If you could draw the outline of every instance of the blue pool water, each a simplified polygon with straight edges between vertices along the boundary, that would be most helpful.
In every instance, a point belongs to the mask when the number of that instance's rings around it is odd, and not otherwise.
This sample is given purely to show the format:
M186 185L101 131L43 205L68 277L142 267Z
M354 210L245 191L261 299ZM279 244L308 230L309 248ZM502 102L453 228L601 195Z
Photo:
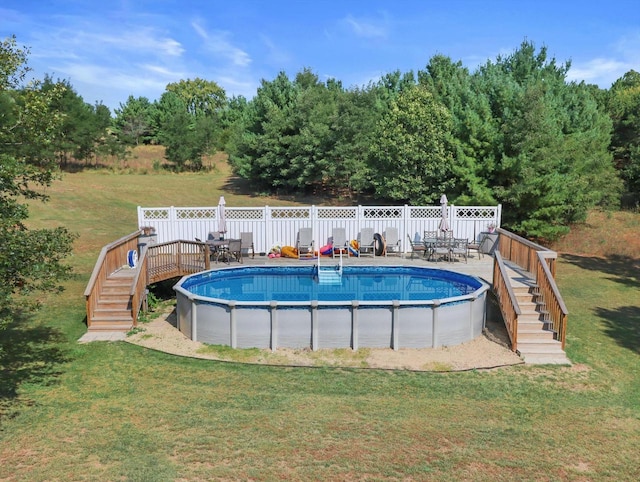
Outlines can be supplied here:
M302 267L243 267L211 271L188 277L181 287L195 295L226 300L245 301L349 301L353 300L364 301L388 300L413 301L438 300L471 294L483 285L481 281L470 276L448 271L424 268L377 266L344 267L340 284L319 284L315 266Z

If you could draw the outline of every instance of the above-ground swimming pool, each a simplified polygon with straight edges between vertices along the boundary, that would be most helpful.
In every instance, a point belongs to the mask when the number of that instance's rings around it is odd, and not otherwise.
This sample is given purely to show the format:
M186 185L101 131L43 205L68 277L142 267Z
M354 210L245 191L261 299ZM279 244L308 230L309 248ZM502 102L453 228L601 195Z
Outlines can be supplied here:
M333 268L319 270L316 266L260 267L229 268L204 272L182 278L175 287L179 330L191 339L211 344L227 345L236 348L337 348L421 348L460 344L480 335L484 326L487 285L478 278L448 271L418 267L348 266L341 271Z

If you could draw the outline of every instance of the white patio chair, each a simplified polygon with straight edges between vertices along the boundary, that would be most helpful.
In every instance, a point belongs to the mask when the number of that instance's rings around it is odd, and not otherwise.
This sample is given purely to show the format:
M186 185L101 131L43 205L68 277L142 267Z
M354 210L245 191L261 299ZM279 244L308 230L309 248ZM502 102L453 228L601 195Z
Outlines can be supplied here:
M383 234L384 239L385 243L385 256L388 256L390 254L396 254L400 257L402 253L401 250L401 240L399 239L398 230L396 227L387 227Z
M374 232L373 228L362 228L357 241L358 241L359 256L368 255L375 257L375 251L376 249L374 236Z
M296 247L298 255L298 258L312 258L315 256L314 252L313 239L312 228L300 228L298 234L296 243Z
M332 233L332 253L333 257L339 256L342 251L348 255L348 241L346 237L346 232L345 228L333 228Z

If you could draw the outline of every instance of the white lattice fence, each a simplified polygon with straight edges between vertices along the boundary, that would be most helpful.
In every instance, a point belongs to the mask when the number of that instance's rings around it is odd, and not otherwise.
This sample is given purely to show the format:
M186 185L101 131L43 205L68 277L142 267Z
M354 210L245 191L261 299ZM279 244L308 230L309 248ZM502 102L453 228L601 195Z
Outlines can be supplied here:
M250 208L226 207L227 237L238 238L241 232L253 232L256 252L267 252L275 245L295 245L298 230L303 227L312 227L317 248L327 244L335 227L344 227L349 239L356 239L362 227L371 227L375 232L382 233L389 227L396 227L406 250L407 236L420 240L425 230L438 230L441 218L441 206L404 206L298 207L274 207L270 206ZM179 240L205 239L210 231L217 231L216 207L176 207L148 208L138 207L139 227L151 226L156 229L157 242ZM501 206L458 206L450 205L447 209L449 225L456 238L477 239L490 223L500 226Z

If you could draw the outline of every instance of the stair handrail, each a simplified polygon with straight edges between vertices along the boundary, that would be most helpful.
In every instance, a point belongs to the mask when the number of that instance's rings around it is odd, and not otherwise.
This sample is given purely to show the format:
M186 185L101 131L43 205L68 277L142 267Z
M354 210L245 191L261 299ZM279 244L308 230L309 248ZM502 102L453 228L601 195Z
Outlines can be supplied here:
M102 248L84 292L84 296L89 296L100 275L102 269L107 261L107 255L111 252L129 243L132 239L136 239L142 234L143 230L139 230L127 235L126 235L106 245ZM120 259L116 262L117 268L125 264L128 250L125 250L121 260ZM116 266L113 266L115 272ZM136 242L136 249L137 247L137 240ZM106 273L107 275L112 273Z
M106 281L108 276L123 266L127 264L127 255L129 250L138 249L138 238L144 231L138 230L130 234L124 236L115 241L106 245L102 248L84 292L86 303L87 324L90 326L97 304L98 294Z
M137 326L138 314L144 301L144 295L146 291L147 281L147 265L148 261L147 254L147 245L141 247L140 252L139 259L129 295L131 299L133 326Z
M518 318L521 314L520 307L512 287L507 270L499 250L496 250L494 254L493 285L495 293L498 299L498 303L504 320L511 343L511 349L515 352L517 349L517 332Z
M546 260L548 252L537 252L536 275L536 281L547 310L555 332L557 333L558 339L562 344L562 348L564 351L566 338L566 330L568 311L556 283L550 268Z

